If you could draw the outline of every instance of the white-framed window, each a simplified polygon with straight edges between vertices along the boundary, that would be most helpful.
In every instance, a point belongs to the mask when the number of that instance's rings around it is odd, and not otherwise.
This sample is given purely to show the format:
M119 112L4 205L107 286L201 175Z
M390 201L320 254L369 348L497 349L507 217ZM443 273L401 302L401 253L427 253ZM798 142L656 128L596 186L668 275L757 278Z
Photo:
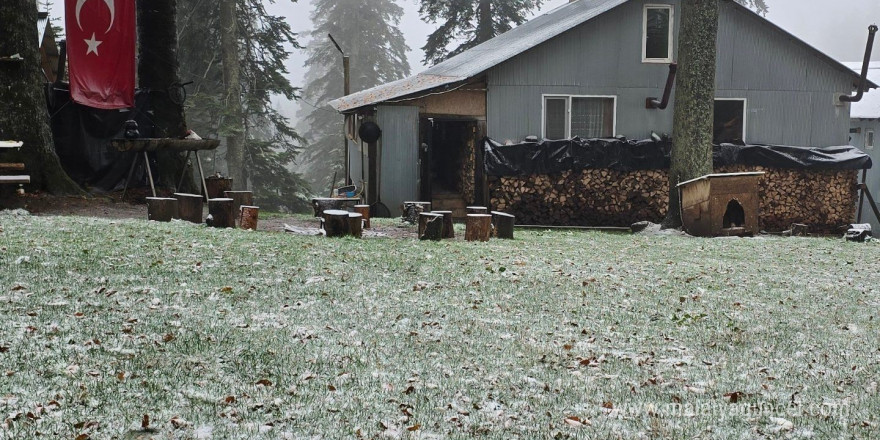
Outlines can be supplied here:
M543 120L543 137L550 140L571 138L577 136L581 138L594 138L613 137L616 130L616 96L592 95L544 95L542 116Z
M865 136L865 148L868 149L873 149L874 145L874 131L872 130L867 130Z
M744 98L716 98L714 104L713 139L713 143L745 143L747 122L747 100Z
M673 59L674 21L674 9L673 5L651 4L644 5L643 22L642 57L643 63L671 63Z

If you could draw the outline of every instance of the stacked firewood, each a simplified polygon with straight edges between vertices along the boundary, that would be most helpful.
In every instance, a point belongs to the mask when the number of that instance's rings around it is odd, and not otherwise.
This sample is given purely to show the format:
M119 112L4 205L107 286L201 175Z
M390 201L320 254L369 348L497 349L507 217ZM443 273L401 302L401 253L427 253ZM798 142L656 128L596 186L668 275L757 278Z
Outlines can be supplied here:
M464 143L464 151L460 154L461 161L456 180L456 189L458 193L464 195L465 200L469 202L473 198L475 182L475 150L476 142L472 137Z
M492 209L515 214L519 224L597 226L628 226L635 222L645 220L659 223L665 215L668 203L668 179L666 170L645 170L625 172L606 169L586 169L555 174L514 177L493 177L489 179L489 189ZM840 226L851 222L855 214L857 172L852 170L810 171L738 166L717 168L716 173L752 171L763 171L767 173L762 179L760 187L761 211L759 215L761 228L768 231L781 231L789 228L792 223L806 223L812 232L836 232Z

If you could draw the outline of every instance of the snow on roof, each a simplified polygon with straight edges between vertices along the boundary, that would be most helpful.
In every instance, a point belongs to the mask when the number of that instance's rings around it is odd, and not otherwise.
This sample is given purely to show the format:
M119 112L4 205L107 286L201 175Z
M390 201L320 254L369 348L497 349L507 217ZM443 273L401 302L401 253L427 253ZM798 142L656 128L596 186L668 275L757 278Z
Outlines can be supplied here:
M861 101L857 102L851 104L851 118L866 119L875 119L880 118L880 90L876 89L868 89L865 93ZM880 83L880 62L876 61L869 63L868 78L871 82ZM861 73L862 62L846 62L845 65L859 74Z

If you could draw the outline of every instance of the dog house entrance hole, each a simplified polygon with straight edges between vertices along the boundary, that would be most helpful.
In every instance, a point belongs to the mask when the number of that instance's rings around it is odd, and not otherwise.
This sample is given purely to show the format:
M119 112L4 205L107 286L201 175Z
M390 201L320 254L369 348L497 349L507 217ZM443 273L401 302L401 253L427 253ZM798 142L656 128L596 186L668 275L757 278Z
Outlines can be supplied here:
M733 199L728 202L725 213L723 217L723 228L726 229L741 227L745 225L745 212L741 204L737 200Z

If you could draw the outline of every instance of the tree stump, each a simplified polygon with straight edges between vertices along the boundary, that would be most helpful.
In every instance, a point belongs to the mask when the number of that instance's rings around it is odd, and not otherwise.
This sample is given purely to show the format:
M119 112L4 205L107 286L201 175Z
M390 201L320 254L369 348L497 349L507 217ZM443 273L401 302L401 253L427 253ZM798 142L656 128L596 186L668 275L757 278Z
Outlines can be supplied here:
M349 212L342 210L324 210L322 214L323 220L323 226L327 237L340 237L348 235L350 232Z
M241 206L253 206L253 191L224 191L225 197L233 199L233 211L237 216L240 211Z
M418 222L419 216L422 212L429 212L431 209L431 202L409 201L405 201L401 206L403 216L403 220L411 224L415 224Z
M468 214L488 214L488 210L487 207L479 206L467 206L466 210Z
M259 208L255 206L242 205L240 208L240 225L241 229L250 230L256 230L257 228Z
M354 208L355 212L361 214L363 219L363 229L371 229L370 222L370 205L355 205Z
M515 216L507 213L496 211L491 211L492 218L493 230L493 235L498 238L505 239L514 239L514 234Z
M174 196L178 202L178 218L182 220L194 223L201 223L203 220L203 196L199 194L175 193Z
M349 213L349 223L350 235L356 238L362 238L363 232L364 219L362 213Z
M210 199L218 198L222 198L225 191L231 190L233 181L233 179L214 176L210 176L205 179L206 190Z
M432 211L433 213L442 215L444 224L443 229L443 239L451 239L455 237L454 227L453 220L453 211Z
M178 210L177 199L173 198L146 197L148 209L148 220L164 222L169 222L172 218L176 218L178 215Z
M443 215L438 213L419 213L419 219L418 238L421 240L429 240L438 241L443 238L444 228Z
M484 242L489 241L492 228L492 216L488 214L467 214L466 232L465 241L480 241Z
M210 226L220 228L234 228L236 215L233 210L233 199L229 198L217 198L215 199L210 199L208 203L209 213L209 219L205 220L209 227Z

